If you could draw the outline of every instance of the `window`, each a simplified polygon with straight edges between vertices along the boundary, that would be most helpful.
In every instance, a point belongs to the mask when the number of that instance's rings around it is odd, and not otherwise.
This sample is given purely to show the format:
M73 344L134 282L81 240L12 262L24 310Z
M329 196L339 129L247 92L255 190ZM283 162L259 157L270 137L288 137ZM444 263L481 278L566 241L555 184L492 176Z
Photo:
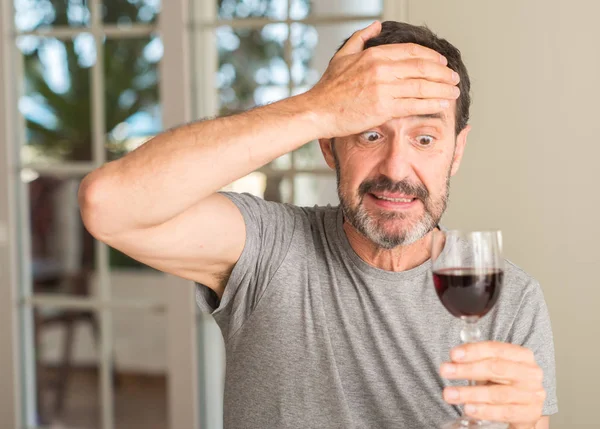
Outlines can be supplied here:
M163 288L151 270L140 272L142 265L94 240L82 225L77 202L78 185L83 176L105 162L119 158L161 130L158 65L163 55L163 44L156 30L161 0L11 0L13 6L16 91L20 124L16 152L20 162L20 199L22 280L20 289L23 348L24 423L29 427L62 423L68 427L128 428L146 418L160 427L167 427L167 402L165 380L165 331ZM162 373L152 384L156 395L144 396L137 374ZM144 332L153 331L154 342L145 344Z

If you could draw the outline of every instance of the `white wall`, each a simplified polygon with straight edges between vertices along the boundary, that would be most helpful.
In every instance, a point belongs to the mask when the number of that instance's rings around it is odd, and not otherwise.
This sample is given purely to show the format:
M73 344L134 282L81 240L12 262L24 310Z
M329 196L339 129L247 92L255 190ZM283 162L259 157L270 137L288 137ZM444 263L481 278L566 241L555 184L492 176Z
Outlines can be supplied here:
M462 169L453 182L450 209L444 223L463 228L496 227L504 230L507 255L541 282L551 314L555 336L558 371L559 414L552 420L552 429L600 428L597 406L600 377L596 363L600 361L600 312L596 309L600 296L595 270L600 264L600 253L597 246L600 230L597 214L600 209L598 161L600 157L600 25L600 2L591 0L513 0L493 1L471 0L412 0L409 5L409 21L414 24L424 23L461 49L473 80L472 130Z

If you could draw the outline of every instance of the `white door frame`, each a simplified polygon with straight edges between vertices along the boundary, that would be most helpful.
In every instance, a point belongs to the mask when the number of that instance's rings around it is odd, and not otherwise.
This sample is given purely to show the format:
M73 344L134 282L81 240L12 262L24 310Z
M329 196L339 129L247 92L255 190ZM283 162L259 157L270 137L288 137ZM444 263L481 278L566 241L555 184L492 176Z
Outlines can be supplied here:
M168 294L167 313L168 317L167 344L169 429L190 429L199 428L198 358L195 293L193 282L174 278ZM160 75L159 89L163 110L163 128L168 129L190 121L191 115L192 90L189 39L190 39L188 14L190 5L188 0L169 0L169 7L164 1L159 20L159 27L164 47L164 55L159 67Z
M0 378L2 385L0 392L0 428L19 428L21 424L20 413L20 381L18 328L19 330L17 298L18 294L17 235L15 181L17 170L14 160L14 143L16 134L14 113L16 109L12 102L14 89L12 74L14 47L10 44L13 25L12 2L2 1L0 5Z

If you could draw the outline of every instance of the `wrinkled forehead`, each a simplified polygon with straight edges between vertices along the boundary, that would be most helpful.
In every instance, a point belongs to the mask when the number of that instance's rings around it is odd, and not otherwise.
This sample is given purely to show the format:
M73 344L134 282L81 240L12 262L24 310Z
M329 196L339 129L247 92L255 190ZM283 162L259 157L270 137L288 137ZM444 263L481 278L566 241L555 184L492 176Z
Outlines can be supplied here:
M456 102L452 102L450 108L438 113L430 114L413 115L399 118L395 118L381 125L396 128L404 124L415 125L432 125L443 129L454 130L456 120L455 117Z

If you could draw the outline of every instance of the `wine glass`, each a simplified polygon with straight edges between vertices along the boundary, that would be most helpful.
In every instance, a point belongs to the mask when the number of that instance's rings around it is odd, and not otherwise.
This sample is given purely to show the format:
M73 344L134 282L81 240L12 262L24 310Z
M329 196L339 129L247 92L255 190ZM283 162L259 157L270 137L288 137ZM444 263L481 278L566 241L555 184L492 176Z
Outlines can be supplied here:
M454 316L463 320L464 325L460 335L463 342L467 343L480 341L481 332L477 324L478 320L486 315L492 308L500 295L503 279L504 261L502 257L502 236L500 231L482 231L470 232L453 230L445 231L434 229L432 236L432 262L433 280L438 297L445 308ZM479 420L465 416L446 424L441 429L506 429L506 424ZM473 381L469 381L470 387L477 384Z

